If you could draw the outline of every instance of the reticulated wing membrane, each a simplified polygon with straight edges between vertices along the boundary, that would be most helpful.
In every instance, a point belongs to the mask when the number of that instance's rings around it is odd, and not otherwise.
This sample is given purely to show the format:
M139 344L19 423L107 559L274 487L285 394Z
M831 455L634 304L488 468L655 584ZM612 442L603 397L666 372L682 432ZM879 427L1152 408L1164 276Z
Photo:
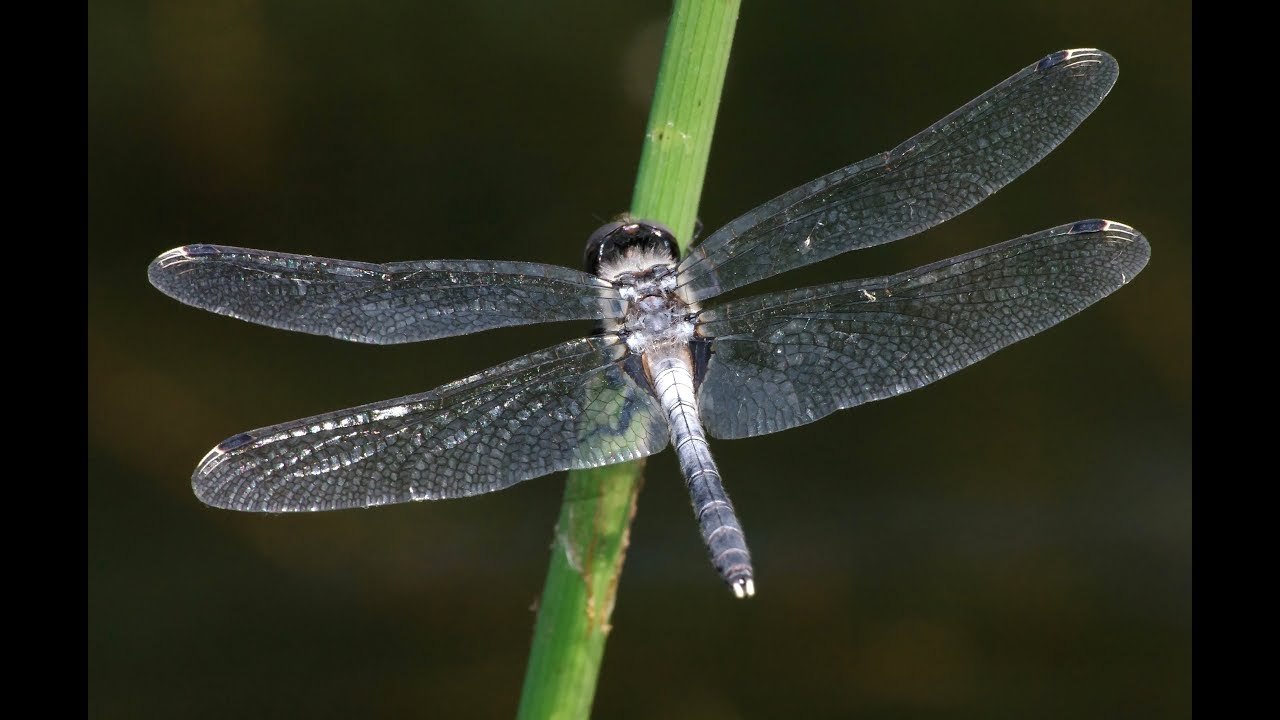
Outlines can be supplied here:
M694 248L680 265L682 296L689 301L702 300L773 275L857 249L869 247L911 236L972 208L1043 158L1094 110L1114 84L1119 69L1111 55L1091 48L1057 52L1026 68L892 150L828 174L784 194L737 218Z
M201 461L192 478L196 495L207 504L233 510L275 512L326 510L468 496L489 492L555 471L597 466L639 458L662 450L668 442L667 423L658 402L619 366L626 347L613 336L597 336L568 342L531 354L429 392L327 414L241 434L224 441Z
M621 312L622 305L611 285L594 276L568 268L534 263L460 260L423 261L374 264L213 245L192 245L171 250L155 259L148 270L152 285L183 303L258 324L363 343L396 344L452 336L501 327L562 320L597 319Z
M1007 346L1058 323L1129 282L1146 265L1150 250L1145 237L1127 225L1103 220L1091 220L1057 227L893 276L832 284L746 299L702 312L699 332L714 339L710 363L699 392L700 417L711 435L721 438L739 438L771 433L812 422L837 410L904 393L938 380Z

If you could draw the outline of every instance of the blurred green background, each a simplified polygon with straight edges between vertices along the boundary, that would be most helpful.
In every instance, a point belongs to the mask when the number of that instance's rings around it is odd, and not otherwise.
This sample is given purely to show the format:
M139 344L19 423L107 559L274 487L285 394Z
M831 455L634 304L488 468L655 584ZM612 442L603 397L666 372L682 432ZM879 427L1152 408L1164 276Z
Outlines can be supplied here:
M192 496L188 476L207 449L238 431L427 389L586 331L574 324L499 331L411 346L365 347L261 328L182 306L149 287L144 268L162 250L203 241L372 261L442 258L518 259L577 266L587 233L628 204L668 7L667 2L203 2L113 0L89 4L89 714L94 717L505 717L514 713L564 476L549 476L485 498L296 517L253 516L206 509ZM1118 57L1121 79L1101 108L1054 154L980 207L917 238L839 258L761 285L762 290L897 271L1054 225L1097 216L1125 221L1149 235L1154 258L1136 281L1078 317L923 391L855 409L788 433L712 444L753 546L760 594L750 602L734 601L709 565L671 452L650 461L599 687L597 717L1185 717L1190 715L1191 563L1190 377L1191 159L1189 3L770 3L744 3L700 212L708 231L796 184L893 146L1049 51L1095 45Z

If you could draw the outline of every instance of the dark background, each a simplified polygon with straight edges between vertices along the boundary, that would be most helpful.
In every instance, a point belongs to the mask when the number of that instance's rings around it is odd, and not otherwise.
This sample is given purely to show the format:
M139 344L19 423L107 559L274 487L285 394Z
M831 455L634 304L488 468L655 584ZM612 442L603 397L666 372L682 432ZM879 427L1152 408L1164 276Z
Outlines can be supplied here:
M368 347L260 328L178 305L147 285L146 263L174 245L212 242L373 261L466 257L577 265L588 232L628 204L668 7L666 2L116 2L89 3L89 708L91 717L265 716L502 717L514 714L564 476L557 474L484 498L307 516L269 517L208 510L192 497L188 476L206 450L238 431L430 388L586 331L575 324L507 330L410 346ZM598 717L1185 717L1190 715L1191 517L1190 374L1191 160L1189 3L746 3L741 16L700 211L708 231L800 182L891 147L1051 50L1096 45L1119 58L1121 77L1108 99L1060 149L979 208L917 238L835 259L764 285L764 289L892 272L1069 221L1107 216L1148 234L1154 258L1136 281L1076 318L921 392L855 409L780 435L712 443L755 552L759 596L735 602L708 563L671 453L650 461L595 705Z

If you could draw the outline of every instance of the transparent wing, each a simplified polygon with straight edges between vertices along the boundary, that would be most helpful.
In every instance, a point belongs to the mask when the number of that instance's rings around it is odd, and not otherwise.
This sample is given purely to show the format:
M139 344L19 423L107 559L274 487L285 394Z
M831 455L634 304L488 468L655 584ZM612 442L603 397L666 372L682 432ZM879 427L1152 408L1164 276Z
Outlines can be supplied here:
M955 216L981 202L1047 155L1095 109L1115 82L1119 68L1113 58L1100 50L1082 49L1057 52L1029 66L890 151L830 173L778 197L734 220L694 248L680 266L682 295L688 301L702 300L750 283L846 252L906 238Z
M837 410L908 392L951 374L1007 346L1058 323L1129 282L1146 265L1150 250L1145 237L1127 225L1101 219L1056 227L893 276L832 284L746 299L702 312L699 332L714 339L709 366L699 392L700 413L708 432L718 438L739 438L771 433L812 422Z
M452 260L374 264L213 245L191 245L166 252L151 263L148 272L152 285L183 303L258 324L363 343L396 344L452 336L500 327L562 320L597 319L621 312L622 304L611 285L591 275L571 269L534 263Z
M468 496L493 491L555 471L603 465L648 456L666 447L669 432L659 403L620 366L627 349L614 336L596 336L568 342L531 354L429 392L322 415L241 434L224 441L201 461L192 477L195 494L206 504L234 510L276 512L326 510Z

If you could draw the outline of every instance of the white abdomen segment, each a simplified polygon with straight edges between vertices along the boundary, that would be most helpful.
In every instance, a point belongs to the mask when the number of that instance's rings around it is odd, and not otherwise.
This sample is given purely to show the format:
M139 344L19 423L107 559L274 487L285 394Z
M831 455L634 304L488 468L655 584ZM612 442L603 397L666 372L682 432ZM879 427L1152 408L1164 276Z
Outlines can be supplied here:
M744 535L709 449L699 418L691 370L692 364L687 345L672 346L668 352L654 348L645 354L646 370L669 421L671 438L691 496L693 509L714 566L739 598L754 595L753 570Z

